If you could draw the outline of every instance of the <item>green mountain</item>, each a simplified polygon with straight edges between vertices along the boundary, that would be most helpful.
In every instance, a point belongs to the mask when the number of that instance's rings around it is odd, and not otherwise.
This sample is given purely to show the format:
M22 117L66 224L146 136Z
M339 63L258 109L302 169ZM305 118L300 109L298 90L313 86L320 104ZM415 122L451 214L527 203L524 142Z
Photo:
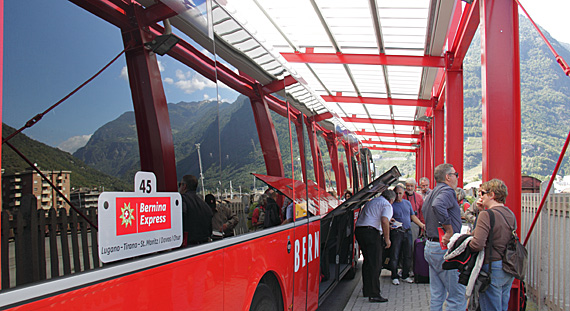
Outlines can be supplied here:
M527 18L519 17L520 44L521 109L522 167L522 173L536 177L542 180L551 175L564 142L570 128L570 81L561 69L548 48ZM465 167L465 171L481 172L482 146L481 142L482 130L481 80L480 35L477 33L464 60L464 77ZM570 61L570 52L547 32L542 31L556 50L565 60ZM562 163L560 175L570 174L570 164L567 159Z
M200 175L198 154L196 144L200 144L200 152L206 190L213 191L217 188L229 188L230 179L235 189L242 185L244 191L252 185L251 172L264 174L266 170L250 103L246 97L241 96L233 103L218 103L214 101L190 102L183 102L168 105L176 157L178 179L187 174ZM86 145L75 152L75 156L106 173L127 181L132 181L136 171L140 170L140 163L134 113L128 112L106 124L96 131ZM290 169L291 158L287 156L290 148L287 119L272 113L282 152L284 165ZM298 150L294 153L298 156Z
M21 133L10 140L10 143L42 170L67 170L71 171L71 187L104 187L104 189L109 191L118 190L128 190L132 189L132 183L126 183L119 179L100 172L84 163L67 152L46 145L42 143L29 138L25 134ZM22 159L7 145L3 145L2 150L2 161L3 175L8 175L24 171L30 166ZM4 138L16 131L15 129L5 124L2 124L2 132Z

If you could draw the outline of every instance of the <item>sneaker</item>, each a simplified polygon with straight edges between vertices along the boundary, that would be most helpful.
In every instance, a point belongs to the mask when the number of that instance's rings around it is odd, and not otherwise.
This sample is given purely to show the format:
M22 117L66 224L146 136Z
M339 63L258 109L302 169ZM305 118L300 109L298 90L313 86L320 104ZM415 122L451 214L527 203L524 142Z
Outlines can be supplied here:
M398 279L392 279L392 284L395 285L400 285L400 283Z
M414 283L414 281L412 277L407 277L409 278L404 279L405 282L410 283Z

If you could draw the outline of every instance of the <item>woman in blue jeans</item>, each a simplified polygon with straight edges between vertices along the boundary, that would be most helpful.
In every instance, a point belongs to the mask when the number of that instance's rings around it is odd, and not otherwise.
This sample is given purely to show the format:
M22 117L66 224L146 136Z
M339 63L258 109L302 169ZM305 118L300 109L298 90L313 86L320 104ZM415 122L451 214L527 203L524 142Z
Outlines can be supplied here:
M479 299L480 305L482 311L491 310L507 310L510 296L510 290L515 277L504 272L502 268L502 257L511 236L511 230L514 226L516 219L513 213L504 204L508 193L507 188L503 181L496 179L481 184L479 191L479 197L476 204L483 207L485 211L480 212L473 234L473 238L469 245L472 250L477 252L485 249L485 260L482 269L487 272L491 271L491 284L484 292L480 293ZM495 222L492 229L493 235L492 248L488 250L489 240L489 234L491 229L489 212L494 214Z

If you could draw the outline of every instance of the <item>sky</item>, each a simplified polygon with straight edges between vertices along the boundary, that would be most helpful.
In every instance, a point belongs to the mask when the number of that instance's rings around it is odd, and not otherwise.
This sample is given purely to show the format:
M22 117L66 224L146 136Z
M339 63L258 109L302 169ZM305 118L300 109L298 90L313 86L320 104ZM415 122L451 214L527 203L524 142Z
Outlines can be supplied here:
M20 128L31 118L49 107L93 75L119 53L123 48L121 36L119 29L66 0L4 0L4 39L2 121L15 128ZM121 57L92 82L45 116L35 126L24 131L26 135L41 142L67 150L73 150L84 144L93 132L106 123L133 109L130 91L127 79L125 58ZM225 101L233 102L238 94L223 87L217 89L215 84L192 71L167 56L157 56L168 103L177 103L181 101L198 101L218 97ZM566 16L570 10L570 0L520 0L533 19L559 41L570 43L570 20Z

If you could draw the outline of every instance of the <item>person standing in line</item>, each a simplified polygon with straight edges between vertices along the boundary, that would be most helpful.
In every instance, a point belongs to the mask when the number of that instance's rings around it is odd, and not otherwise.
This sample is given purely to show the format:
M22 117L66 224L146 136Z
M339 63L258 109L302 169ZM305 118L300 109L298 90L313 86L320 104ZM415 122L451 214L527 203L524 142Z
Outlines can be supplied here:
M458 183L458 174L451 164L446 163L436 166L434 171L434 175L437 185L429 196L425 199L422 210L425 219L427 240L426 243L424 256L429 266L430 288L431 297L430 302L430 311L441 311L445 300L447 303L447 311L462 311L466 309L465 285L458 283L460 273L456 270L443 270L442 266L447 247L446 246L449 242L452 235L461 231L461 212L455 194L455 189ZM445 232L440 238L439 229Z
M409 275L412 265L412 257L411 252L412 248L410 244L411 240L411 233L410 229L412 220L421 230L426 226L416 217L411 204L408 200L403 199L405 191L403 185L397 185L394 190L396 194L396 200L392 203L393 211L393 219L401 223L401 226L392 229L390 235L391 237L390 260L389 264L391 272L392 284L396 286L400 284L398 277L398 265L400 257L400 253L402 253L402 279L406 282L413 283L413 279Z
M200 244L209 242L212 234L212 220L213 214L211 208L207 205L205 201L196 194L196 190L198 185L198 179L193 175L184 175L179 185L179 192L182 196L183 218L183 231L184 233L183 246Z
M206 202L210 207L213 213L212 224L212 228L217 231L222 232L224 237L234 236L234 232L233 230L237 225L239 223L239 219L237 215L231 211L229 207L222 203L218 205L215 198L213 194L208 194L204 197Z
M473 234L473 238L469 243L469 247L476 252L483 250L488 246L488 240L490 232L490 220L489 211L494 212L495 223L492 229L493 235L492 247L489 258L485 257L484 264L482 270L488 272L491 270L491 283L487 289L479 294L479 302L482 311L506 311L508 308L511 287L514 280L514 276L503 271L502 266L502 256L512 235L511 230L515 228L516 220L514 213L504 205L508 194L507 188L503 181L494 179L482 184L479 190L480 201L483 207L487 212L480 212Z
M420 222L424 223L425 221L421 210L424 201L421 195L415 191L416 187L416 183L415 179L411 178L406 180L405 185L405 193L403 198L407 200L412 204L412 208ZM413 240L417 238L420 232L420 227L415 223L411 223L411 239L410 244L413 249Z
M432 190L429 188L430 184L430 182L428 178L427 177L423 177L421 178L420 179L420 184L421 194L424 200L426 199L427 195L429 195L430 194Z
M361 211L358 219L356 223L355 236L361 248L364 259L362 271L363 289L363 296L369 298L369 302L386 302L389 300L381 296L380 291L380 277L383 248L389 248L391 244L390 239L390 220L392 217L392 205L396 196L393 190L385 190L380 197L371 200L365 204Z

